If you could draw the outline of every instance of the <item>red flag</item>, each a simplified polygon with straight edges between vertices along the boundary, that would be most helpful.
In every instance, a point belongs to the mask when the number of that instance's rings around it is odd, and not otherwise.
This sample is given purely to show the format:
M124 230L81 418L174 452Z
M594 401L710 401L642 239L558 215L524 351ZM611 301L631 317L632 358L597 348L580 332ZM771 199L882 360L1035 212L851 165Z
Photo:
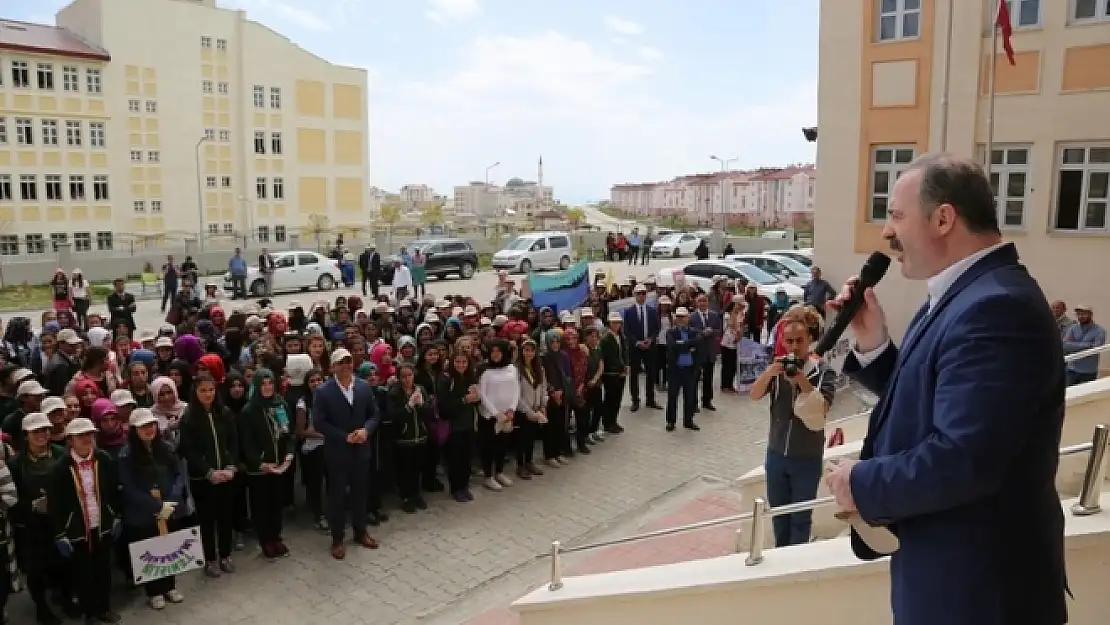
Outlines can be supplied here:
M1013 31L1010 16L1008 5L1006 0L999 0L999 6L996 18L995 26L1000 30L1002 37L1002 44L1007 56L1008 61L1012 66L1016 64L1014 51L1011 40Z

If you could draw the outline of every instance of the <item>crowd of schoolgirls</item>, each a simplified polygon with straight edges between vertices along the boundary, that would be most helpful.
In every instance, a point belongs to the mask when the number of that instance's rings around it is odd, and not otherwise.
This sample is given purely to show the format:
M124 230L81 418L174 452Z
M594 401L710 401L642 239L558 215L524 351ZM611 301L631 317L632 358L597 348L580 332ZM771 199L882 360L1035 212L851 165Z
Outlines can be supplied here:
M542 475L624 430L617 421L630 361L621 313L608 311L609 303L650 290L657 299L664 359L666 333L678 308L695 310L696 288L659 289L650 281L606 286L600 274L586 304L575 312L535 309L503 275L488 306L465 297L367 301L355 295L275 311L267 300L227 313L218 301L207 301L178 324L140 331L83 309L79 325L66 310L46 310L36 333L29 318L13 318L4 330L0 359L0 571L0 604L25 581L40 623L59 623L58 614L103 623L119 622L109 602L112 574L130 580L128 545L174 529L199 526L205 558L204 574L214 579L234 572L233 552L243 549L243 536L254 535L265 559L288 556L282 517L300 487L312 522L321 533L330 531L324 496L327 476L324 439L313 425L314 390L327 379L334 354L351 359L355 373L373 388L382 420L371 441L374 451L366 505L371 526L388 521L387 500L411 515L427 507L425 494L445 491L458 503L472 502L472 481L493 492ZM743 286L721 280L707 295L714 310L724 316L724 347L743 334L747 305ZM159 610L184 600L171 577L142 584L151 607ZM649 385L666 386L665 366L647 372ZM722 390L730 390L732 375L722 376Z

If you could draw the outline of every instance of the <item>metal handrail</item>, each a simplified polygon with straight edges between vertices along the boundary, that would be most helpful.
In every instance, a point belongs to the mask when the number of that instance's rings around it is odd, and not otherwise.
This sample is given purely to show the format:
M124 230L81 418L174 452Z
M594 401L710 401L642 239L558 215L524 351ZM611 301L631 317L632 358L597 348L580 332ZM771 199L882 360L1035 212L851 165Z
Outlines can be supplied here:
M559 541L552 542L550 552L539 557L551 557L551 578L548 588L552 591L563 588L561 556L568 554L614 546L712 527L751 520L749 551L745 563L749 566L759 565L763 560L763 537L766 520L787 514L809 511L835 503L833 495L772 507L768 507L765 498L755 498L751 512L711 519L634 535L564 548ZM1075 516L1089 516L1100 512L1099 498L1107 467L1107 449L1110 444L1110 427L1101 424L1095 426L1091 441L1063 447L1058 451L1061 457L1090 452L1078 502L1072 506L1071 511ZM745 535L744 528L737 528L736 533L736 552L740 554Z
M1067 355L1064 358L1065 363L1069 363L1089 357L1098 355L1103 353L1110 352L1110 344L1105 344Z

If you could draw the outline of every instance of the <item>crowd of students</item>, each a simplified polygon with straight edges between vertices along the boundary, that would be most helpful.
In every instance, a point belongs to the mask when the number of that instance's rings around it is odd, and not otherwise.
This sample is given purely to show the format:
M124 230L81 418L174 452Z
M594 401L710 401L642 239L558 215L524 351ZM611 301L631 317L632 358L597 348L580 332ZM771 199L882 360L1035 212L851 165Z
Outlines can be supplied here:
M83 311L80 321L68 309L44 311L37 330L29 318L10 320L0 350L0 461L0 568L10 579L0 581L0 605L24 577L40 623L59 623L58 613L92 622L119 622L109 603L112 573L131 579L127 545L176 529L199 526L208 577L235 573L233 554L253 534L265 559L288 557L282 517L301 487L315 528L332 536L332 556L342 560L344 513L351 511L356 543L372 550L378 543L360 524L375 526L389 519L387 501L409 515L427 508L427 494L446 491L456 503L472 502L472 482L494 493L558 469L623 431L619 418L627 381L634 411L640 407L638 376L646 373L647 407L656 408L652 390L668 390L667 430L674 430L679 392L684 393L683 425L695 432L694 412L712 407L713 366L721 348L728 350L746 331L745 313L758 294L721 278L707 294L690 287L663 290L650 281L607 286L599 280L584 307L568 312L534 308L503 275L493 300L485 305L466 297L365 301L353 295L277 311L268 299L228 312L216 298L174 324L139 331L124 322L111 329L96 311ZM374 421L342 433L340 440L365 450L365 476L347 476L363 460L339 458L318 388L330 380L354 375L372 388ZM150 606L159 610L184 600L171 576L143 584ZM734 392L735 352L731 372L722 371L719 391ZM334 481L349 482L348 497L336 499ZM646 310L653 321L631 332L623 326L638 323ZM690 316L716 320L692 329ZM701 390L683 380L690 377L702 379ZM347 395L352 411L359 400Z

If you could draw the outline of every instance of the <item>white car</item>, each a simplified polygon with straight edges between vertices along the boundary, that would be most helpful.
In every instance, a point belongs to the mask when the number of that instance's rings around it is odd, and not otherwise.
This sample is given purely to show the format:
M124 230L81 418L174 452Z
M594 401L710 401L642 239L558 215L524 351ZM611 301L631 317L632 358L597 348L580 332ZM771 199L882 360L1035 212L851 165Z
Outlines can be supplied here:
M744 279L757 285L758 293L768 301L773 300L777 291L783 289L793 304L803 300L803 291L799 286L782 281L752 265L738 261L724 260L696 260L684 265L660 270L657 276L657 284L661 286L671 286L675 284L676 273L680 274L686 283L693 284L706 291L712 287L712 277L721 275L731 279Z
M665 257L676 258L693 255L695 251L702 239L691 233L675 233L665 236L654 242L651 251L651 257Z
M763 253L776 256L780 256L792 259L808 267L812 267L813 263L812 256L813 251L812 248L805 248L794 250L770 250Z
M784 279L792 284L803 287L812 279L809 267L789 257L765 253L761 254L735 254L727 256L725 260L734 260L750 264L770 274Z
M275 266L273 278L273 293L316 288L323 291L332 290L342 280L341 271L338 262L321 254L311 251L288 251L271 253ZM249 266L245 282L248 293L254 297L263 297L265 293L265 281L257 266ZM228 293L233 293L232 277L229 271L224 276L224 290Z

